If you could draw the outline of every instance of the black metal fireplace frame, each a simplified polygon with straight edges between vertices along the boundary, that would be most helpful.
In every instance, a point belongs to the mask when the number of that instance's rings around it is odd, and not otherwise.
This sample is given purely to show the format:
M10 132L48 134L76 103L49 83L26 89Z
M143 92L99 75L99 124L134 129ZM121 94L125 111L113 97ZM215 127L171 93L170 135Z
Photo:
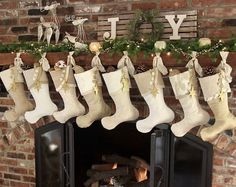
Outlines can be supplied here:
M74 148L73 150L74 144L74 140L73 125L69 122L66 123L67 127L57 122L53 122L49 124L36 129L35 132L35 145L39 145L40 143L40 135L47 132L54 130L58 130L60 131L61 139L61 147L62 151L61 152L61 156L60 160L61 160L62 175L62 185L57 187L63 187L68 186L67 183L71 187L75 187L74 180L75 176L74 175L74 170L75 168L73 167L74 161ZM40 146L35 146L35 156L36 176L36 187L42 187L42 179L39 174L42 170L40 162L39 152L40 154L41 150Z
M205 183L198 187L212 187L212 175L213 149L213 145L207 142L203 142L200 138L189 133L184 136L180 138L176 137L171 133L169 124L161 124L155 129L151 136L151 158L150 163L151 161L150 168L150 187L174 187L174 177L175 173L174 169L175 155L175 142L179 140L190 143L195 146L203 152L202 165L202 172L202 178Z
M174 181L174 169L175 141L180 139L186 142L190 141L197 147L203 150L203 165L207 165L207 170L203 171L202 176L205 176L206 180L206 184L202 184L202 185L198 187L210 187L212 179L212 165L213 147L211 144L204 142L199 138L188 133L185 137L179 138L176 137L171 133L169 124L162 124L155 129L151 135L150 166L150 183L149 187L174 187L173 183ZM39 145L40 140L40 134L54 130L59 129L61 136L61 144L63 148L62 152L61 161L62 161L61 165L63 176L62 181L62 185L57 187L75 187L75 170L74 166L75 160L75 152L73 148L75 147L75 137L74 131L75 121L74 119L69 121L63 125L56 122L51 123L35 130L35 145ZM35 146L36 160L36 187L42 187L41 182L43 179L39 177L39 173L42 169L40 165L40 161L39 154L41 150L39 146Z

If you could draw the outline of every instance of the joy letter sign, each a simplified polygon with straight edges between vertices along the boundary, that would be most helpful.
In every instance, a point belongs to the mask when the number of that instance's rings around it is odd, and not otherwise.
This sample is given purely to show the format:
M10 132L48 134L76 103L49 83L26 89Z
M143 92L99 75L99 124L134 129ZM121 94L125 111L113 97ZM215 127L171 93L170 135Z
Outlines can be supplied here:
M183 11L165 12L161 12L155 20L157 22L161 22L164 27L162 38L164 39L177 40L182 39L197 38L197 10L192 11ZM101 41L105 38L112 39L127 36L128 34L128 26L131 19L132 21L134 14L132 13L125 13L115 16L107 15L98 17L98 40ZM145 23L140 27L140 32L145 33L150 33L152 29L151 24Z

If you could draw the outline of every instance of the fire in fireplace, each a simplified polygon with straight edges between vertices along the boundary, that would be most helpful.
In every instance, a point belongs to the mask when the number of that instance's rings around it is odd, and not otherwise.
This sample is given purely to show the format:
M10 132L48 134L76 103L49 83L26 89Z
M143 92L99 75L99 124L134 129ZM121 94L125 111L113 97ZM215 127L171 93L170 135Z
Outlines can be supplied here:
M189 134L182 138L175 138L169 129L169 125L163 124L150 133L144 134L137 131L134 122L121 124L116 129L109 131L103 128L100 122L95 122L91 127L84 129L77 127L73 119L62 126L56 122L37 128L35 133L36 159L36 179L37 187L108 187L109 186L122 187L211 187L212 153L212 147L210 144L203 142L199 138Z

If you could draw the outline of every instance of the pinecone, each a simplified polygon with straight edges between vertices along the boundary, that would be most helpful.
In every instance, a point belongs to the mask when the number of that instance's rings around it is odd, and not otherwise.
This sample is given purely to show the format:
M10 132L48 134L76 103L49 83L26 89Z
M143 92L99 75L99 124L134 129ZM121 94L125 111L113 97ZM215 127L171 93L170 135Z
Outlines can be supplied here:
M204 77L213 75L217 73L216 70L216 68L212 66L206 66L208 67L204 67L203 70L203 75Z
M136 73L141 73L147 71L147 69L146 65L142 64L143 65L139 65L136 70Z

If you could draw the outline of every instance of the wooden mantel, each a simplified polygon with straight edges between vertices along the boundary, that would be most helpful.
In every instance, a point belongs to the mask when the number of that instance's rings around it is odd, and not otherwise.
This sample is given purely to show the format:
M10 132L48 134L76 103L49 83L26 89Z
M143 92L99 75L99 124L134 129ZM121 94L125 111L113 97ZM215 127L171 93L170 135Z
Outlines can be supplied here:
M187 59L182 58L182 62L178 62L173 56L165 54L162 55L164 64L168 67L182 67L186 65L187 61ZM53 65L57 62L57 61L62 60L66 61L68 53L64 52L53 52L51 53L47 53L47 58L52 66ZM108 54L101 54L100 57L102 61L103 65L107 66L112 65L116 65L119 60L121 57L121 55L114 55L112 56ZM132 60L135 66L139 66L139 65L143 64L147 66L151 66L152 64L152 58L154 57L148 56L150 57L145 57L142 55L138 55L137 57L133 57ZM13 53L0 53L0 66L4 66L8 65L13 64L15 56L15 54ZM74 57L76 61L77 64L83 66L89 66L93 57L94 56L86 54L88 55L82 55L76 56ZM203 67L206 66L216 66L218 65L220 61L220 56L217 61L218 62L212 62L210 58L206 56L199 56L199 62ZM21 57L23 61L26 65L30 65L37 61L37 59L31 55L27 54L22 54ZM236 67L236 52L230 52L227 61L232 67Z

